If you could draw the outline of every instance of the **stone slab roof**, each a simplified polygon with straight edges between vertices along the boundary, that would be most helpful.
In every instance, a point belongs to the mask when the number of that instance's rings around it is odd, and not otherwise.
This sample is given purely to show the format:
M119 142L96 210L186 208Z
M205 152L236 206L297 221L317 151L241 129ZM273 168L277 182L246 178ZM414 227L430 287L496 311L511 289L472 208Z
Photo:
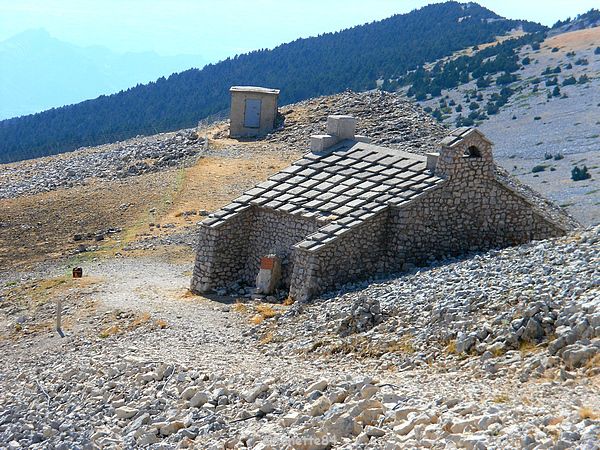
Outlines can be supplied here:
M470 127L460 127L455 129L443 139L440 143L440 145L448 147L452 147L461 142L465 138L472 133L476 133L484 140L490 144L494 144L490 140L485 137L480 131L474 128Z
M359 142L345 140L321 152L308 154L285 169L249 190L201 223L205 226L218 227L234 216L253 206L264 208L323 222L323 227L296 246L314 251L392 205L397 206L410 201L443 181L426 169L426 157L419 155Z

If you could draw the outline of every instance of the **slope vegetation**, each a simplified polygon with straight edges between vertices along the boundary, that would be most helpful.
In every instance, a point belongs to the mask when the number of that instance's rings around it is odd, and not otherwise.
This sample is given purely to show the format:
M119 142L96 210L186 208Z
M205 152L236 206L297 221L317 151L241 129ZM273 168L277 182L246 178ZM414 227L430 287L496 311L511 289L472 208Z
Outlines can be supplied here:
M345 89L362 90L374 88L376 79L394 77L428 61L433 61L463 48L491 41L515 28L523 27L525 31L541 31L544 27L531 23L504 19L477 4L450 2L428 6L404 15L399 15L377 22L282 45L272 50L261 50L238 56L200 70L190 70L113 95L16 119L0 122L0 163L68 151L81 146L112 142L140 134L148 134L194 126L200 119L228 108L228 88L235 84L263 85L281 88L283 104L321 95L335 93Z
M557 34L545 39L532 35L505 41L499 45L483 47L448 61L442 61L411 73L401 81L407 84L399 89L412 95L415 100L442 123L450 127L465 125L477 126L496 144L495 157L507 170L573 213L585 225L600 223L600 190L598 185L600 161L600 123L598 116L600 103L600 26ZM585 169L590 177L585 179L573 180L573 171Z

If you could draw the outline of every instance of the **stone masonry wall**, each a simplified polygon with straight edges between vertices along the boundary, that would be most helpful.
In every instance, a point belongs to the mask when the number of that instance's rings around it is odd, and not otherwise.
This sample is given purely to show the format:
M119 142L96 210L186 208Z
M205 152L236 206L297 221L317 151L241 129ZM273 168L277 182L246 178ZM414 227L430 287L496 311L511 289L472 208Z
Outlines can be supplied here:
M385 255L386 244L385 240L388 221L388 214L385 210L337 239L332 243L312 252L303 250L297 253L294 273L290 289L290 296L297 300L305 300L321 292L337 288L350 281L364 279L372 275L384 273L386 269Z
M283 213L262 208L256 208L252 227L246 230L247 247L248 249L241 278L244 282L254 285L260 266L260 258L268 254L275 254L281 258L282 266L282 286L288 288L294 264L294 245L303 240L307 236L315 232L323 224L318 224L316 220L303 218L298 216Z
M198 237L196 260L192 279L191 290L198 293L207 292L218 287L222 287L239 279L242 275L248 251L248 245L247 235L252 226L254 213L252 209L248 208L218 227L212 227L201 225L198 233Z
M219 288L225 288L234 283L241 281L253 286L260 267L260 258L268 254L277 254L282 260L282 285L287 288L293 268L293 245L301 241L308 235L313 233L321 226L314 220L286 214L261 208L254 207L246 210L219 227L200 226L196 260L191 289L195 292L206 292Z
M431 257L440 258L472 251L515 245L533 240L561 236L564 232L549 222L533 210L530 204L495 180L473 180L468 183L449 182L419 198L413 203L403 208L392 208L390 215L388 262L390 270L400 270L405 262L421 264Z

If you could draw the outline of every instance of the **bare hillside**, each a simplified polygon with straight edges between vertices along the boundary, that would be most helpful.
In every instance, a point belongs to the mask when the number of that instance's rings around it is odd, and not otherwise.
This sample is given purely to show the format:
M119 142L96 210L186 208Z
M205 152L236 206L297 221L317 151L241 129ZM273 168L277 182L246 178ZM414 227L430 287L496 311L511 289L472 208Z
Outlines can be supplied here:
M444 124L451 127L460 115L464 116L474 109L482 107L505 86L515 92L498 112L477 123L479 127L495 144L495 157L510 173L564 207L582 222L589 225L600 222L600 111L600 54L596 49L600 43L600 26L556 35L545 40L537 51L527 44L518 53L520 62L528 60L516 73L518 80L498 87L494 81L499 76L493 77L491 86L478 88L474 80L453 89L442 91L442 97L421 102L423 107L437 109L443 101ZM591 175L590 179L577 182L571 181L571 171L577 165L580 169L585 165Z

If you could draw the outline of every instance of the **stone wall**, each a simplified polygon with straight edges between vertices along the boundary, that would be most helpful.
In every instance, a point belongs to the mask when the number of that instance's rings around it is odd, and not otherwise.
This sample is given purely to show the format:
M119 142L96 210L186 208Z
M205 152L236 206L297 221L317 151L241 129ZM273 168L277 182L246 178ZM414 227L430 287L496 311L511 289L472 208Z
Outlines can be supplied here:
M306 300L321 292L338 288L344 284L354 280L359 280L377 274L386 272L386 241L388 221L388 210L385 210L341 236L330 244L325 245L316 251L297 250L295 269L290 289L290 296L297 300Z
M247 239L248 231L251 229L254 217L254 211L250 208L239 213L218 227L212 227L205 225L200 225L198 234L197 251L191 286L191 291L200 293L208 292L216 288L225 286L238 280L243 274L248 253Z
M294 245L313 233L321 226L316 221L297 216L262 208L255 208L252 227L246 231L247 247L244 268L241 278L244 282L253 285L260 267L260 258L268 254L275 254L281 259L282 267L282 286L288 288L290 284L290 279L294 265Z
M553 225L533 210L529 203L495 180L473 180L468 184L449 182L419 198L411 204L403 208L392 208L390 212L390 223L387 240L389 244L388 257L390 271L400 270L405 262L420 264L426 262L429 257L442 258L467 252L520 244L535 239L542 239L564 235L564 231Z
M260 258L268 254L275 254L282 259L282 285L287 289L293 268L294 251L293 246L320 227L317 221L253 206L216 227L200 225L197 253L191 289L195 292L208 292L218 288L222 288L239 281L254 285L260 266Z
M503 184L496 178L490 142L476 132L472 134L453 147L442 147L435 171L436 175L446 178L445 182L437 188L419 197L404 207L391 209L387 240L389 245L387 258L390 270L400 270L404 263L423 263L428 259L462 254L466 252L520 244L535 239L542 239L561 236L566 232L541 215L534 206L522 196ZM477 149L478 156L469 156L469 148Z

